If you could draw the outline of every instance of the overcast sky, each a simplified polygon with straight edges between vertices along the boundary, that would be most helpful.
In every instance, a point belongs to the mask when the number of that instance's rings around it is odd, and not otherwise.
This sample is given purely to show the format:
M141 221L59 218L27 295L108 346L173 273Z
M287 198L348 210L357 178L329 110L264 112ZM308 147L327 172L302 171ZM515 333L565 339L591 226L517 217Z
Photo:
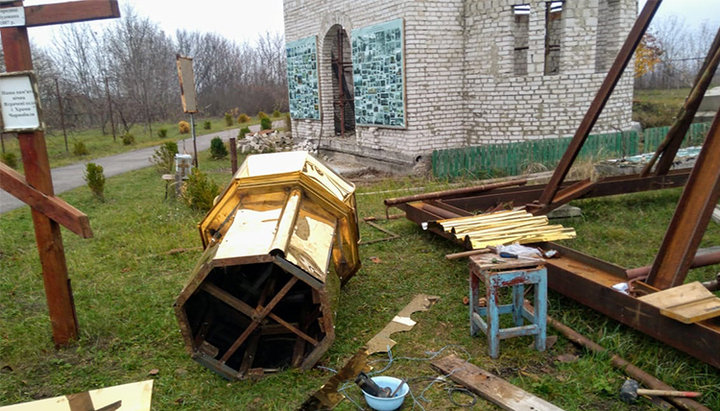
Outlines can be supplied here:
M191 31L214 32L236 42L255 42L259 35L267 31L283 33L283 13L282 0L207 0L203 1L189 0L119 0L121 12L125 4L131 4L139 15L146 17L159 24L168 35L173 35L177 29L185 29ZM720 0L664 0L654 20L674 15L684 18L689 25L698 25L706 19L716 26L720 25ZM29 28L31 41L44 46L51 44L55 29L48 27ZM25 0L26 5L60 2L64 0ZM103 27L104 23L93 23L99 29ZM640 7L644 6L645 0L640 0Z

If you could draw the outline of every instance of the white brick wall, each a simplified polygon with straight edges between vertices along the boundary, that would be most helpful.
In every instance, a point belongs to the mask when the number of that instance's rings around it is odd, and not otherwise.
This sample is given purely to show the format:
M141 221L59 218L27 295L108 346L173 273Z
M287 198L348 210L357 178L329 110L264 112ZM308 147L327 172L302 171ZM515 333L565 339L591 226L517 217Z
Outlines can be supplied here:
M619 48L635 19L636 5L634 0L610 0L619 6L618 17L609 22L605 19L601 32L615 33L618 37L610 42L597 38L599 1L605 9L609 0L566 0L563 12L559 75L545 75L545 0L385 0L355 1L285 0L284 4L286 41L292 41L314 35L318 36L321 115L320 121L300 120L293 123L295 132L320 139L321 147L374 157L411 162L419 155L425 155L436 149L573 135L605 75L597 71L597 57L607 60L608 49ZM332 73L329 54L330 45L325 37L332 26L340 24L350 36L351 30L403 17L405 23L406 129L357 126L355 137L335 137L332 104ZM622 77L593 132L629 128L631 119L632 73L629 69L630 74ZM528 75L514 76L513 50L514 46L512 5L530 4L528 39ZM603 52L601 56L595 56L599 44Z

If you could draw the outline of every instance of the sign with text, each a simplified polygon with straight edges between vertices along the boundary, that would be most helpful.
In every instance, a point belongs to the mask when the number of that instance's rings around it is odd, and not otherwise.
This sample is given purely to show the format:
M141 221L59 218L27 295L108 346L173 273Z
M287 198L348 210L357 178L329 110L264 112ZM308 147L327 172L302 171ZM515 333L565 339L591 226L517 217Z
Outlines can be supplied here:
M5 8L0 8L0 27L17 27L25 25L25 14L24 7L7 7Z
M37 88L34 76L31 72L0 73L0 110L2 114L3 125L2 132L28 132L42 130L43 128L40 119L40 108Z
M198 111L193 69L192 62L192 58L178 55L176 56L181 92L181 96L184 113L195 113Z

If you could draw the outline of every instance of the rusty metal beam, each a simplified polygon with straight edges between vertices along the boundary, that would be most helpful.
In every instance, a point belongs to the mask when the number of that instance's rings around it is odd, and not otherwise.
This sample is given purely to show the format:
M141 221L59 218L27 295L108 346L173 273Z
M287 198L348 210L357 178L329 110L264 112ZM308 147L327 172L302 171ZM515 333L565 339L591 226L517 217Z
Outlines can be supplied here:
M662 0L648 0L625 41L608 73L579 126L564 155L554 172L552 177L539 199L540 204L546 205L551 203L560 187L609 98L643 36Z
M657 166L654 173L656 175L666 174L670 169L677 153L685 137L695 115L700 105L705 93L711 82L720 61L720 29L719 29L712 44L701 69L699 72L689 95L676 117L664 140L658 147L655 153L642 170L641 175L649 175L657 160Z
M689 354L715 367L720 369L720 358L717 354L717 347L720 347L720 324L712 319L693 324L684 324L660 314L659 309L629 295L616 291L609 286L614 283L623 281L625 269L556 244L548 243L543 246L558 250L561 258L547 260L548 280L550 288L612 318L671 346Z
M415 201L445 199L454 198L464 196L471 194L475 194L501 188L516 186L522 186L527 183L527 179L515 179L513 180L476 186L426 193L394 198L385 199L384 204L388 207Z
M659 250L648 278L648 283L659 289L665 289L682 284L686 276L716 204L720 196L720 154L720 109L715 117L707 136L705 142L679 201L678 206Z
M598 181L587 189L582 191L582 195L576 198L588 198L630 193L659 189L677 187L681 187L685 184L691 169L673 170L665 176L657 176L639 177L638 175L611 177ZM543 192L545 185L532 185L534 186L515 187L495 190L491 192L475 196L443 200L445 204L469 211L485 210L496 205L510 201L516 204L525 204L534 200ZM563 184L562 188L576 186L573 182Z

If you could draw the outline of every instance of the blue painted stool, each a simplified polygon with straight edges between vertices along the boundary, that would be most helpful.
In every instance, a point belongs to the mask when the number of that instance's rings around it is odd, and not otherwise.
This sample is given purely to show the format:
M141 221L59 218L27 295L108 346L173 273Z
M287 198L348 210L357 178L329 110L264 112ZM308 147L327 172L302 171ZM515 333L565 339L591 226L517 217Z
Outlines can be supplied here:
M499 271L494 271L470 257L470 300L469 304L470 312L470 327L471 335L475 336L480 329L487 335L489 351L489 355L493 358L497 358L499 354L499 340L519 336L535 336L535 348L539 351L544 351L546 342L547 286L547 269L543 266L537 266L529 268L516 268ZM534 285L534 315L524 308L523 303L524 285ZM498 305L500 289L504 287L512 287L512 304ZM499 318L500 314L513 314L514 327L500 329L499 324ZM487 307L478 306L480 278L485 282ZM524 326L524 320L528 320L530 324Z

